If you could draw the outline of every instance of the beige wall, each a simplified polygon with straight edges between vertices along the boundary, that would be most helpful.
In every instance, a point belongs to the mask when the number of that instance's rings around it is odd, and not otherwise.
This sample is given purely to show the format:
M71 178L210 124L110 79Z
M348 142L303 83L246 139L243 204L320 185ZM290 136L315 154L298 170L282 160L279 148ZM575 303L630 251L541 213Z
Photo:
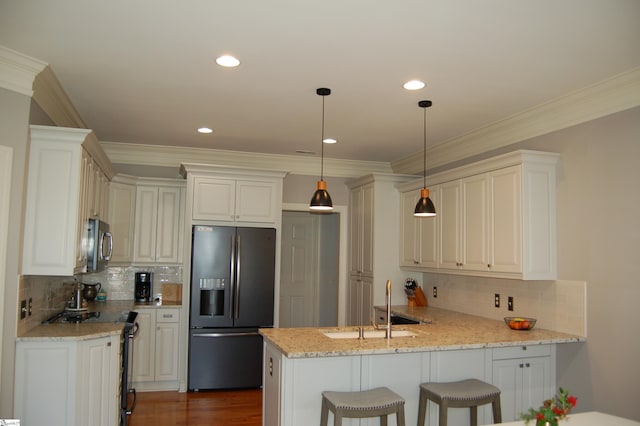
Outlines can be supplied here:
M562 157L557 176L558 238L559 283L477 279L430 274L425 274L428 289L435 282L457 295L448 299L453 308L458 300L462 309L473 304L468 301L479 300L488 306L482 314L496 316L491 305L495 289L516 294L516 312L523 308L520 297L524 295L526 304L536 300L534 294L539 291L538 301L546 303L543 292L553 286L565 289L572 287L569 294L574 294L564 305L560 298L555 308L566 311L575 310L581 296L579 282L587 282L587 343L559 345L558 354L558 385L566 388L578 396L578 411L596 410L640 421L640 404L634 403L640 381L640 320L636 312L640 297L640 281L637 270L640 260L640 107L613 115L511 146L509 150L524 148L558 152ZM434 304L447 303L445 292L444 299L439 298Z
M26 166L25 166L28 141L29 110L31 98L0 88L0 145L13 147L12 176L6 259L0 259L6 265L6 277L4 286L0 285L0 291L4 290L4 314L0 321L2 329L0 392L0 418L13 418L13 389L16 327L18 311L18 290L19 266L21 258L22 239L23 211Z

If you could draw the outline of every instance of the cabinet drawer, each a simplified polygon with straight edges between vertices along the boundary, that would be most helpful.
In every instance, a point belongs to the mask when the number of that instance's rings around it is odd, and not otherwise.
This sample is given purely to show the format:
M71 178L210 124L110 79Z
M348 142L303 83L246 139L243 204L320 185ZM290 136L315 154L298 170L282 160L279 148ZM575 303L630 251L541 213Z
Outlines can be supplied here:
M529 345L527 346L517 346L493 349L493 360L532 357L551 356L551 345Z
M175 322L179 322L179 309L175 308L167 309L162 308L157 310L156 315L156 322L160 323Z

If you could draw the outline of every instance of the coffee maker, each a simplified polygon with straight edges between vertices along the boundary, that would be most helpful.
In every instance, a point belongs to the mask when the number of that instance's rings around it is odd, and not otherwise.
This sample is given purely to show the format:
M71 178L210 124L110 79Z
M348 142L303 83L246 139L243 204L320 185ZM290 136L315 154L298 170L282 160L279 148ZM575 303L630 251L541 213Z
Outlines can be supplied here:
M151 302L152 280L152 272L136 272L135 275L135 302Z

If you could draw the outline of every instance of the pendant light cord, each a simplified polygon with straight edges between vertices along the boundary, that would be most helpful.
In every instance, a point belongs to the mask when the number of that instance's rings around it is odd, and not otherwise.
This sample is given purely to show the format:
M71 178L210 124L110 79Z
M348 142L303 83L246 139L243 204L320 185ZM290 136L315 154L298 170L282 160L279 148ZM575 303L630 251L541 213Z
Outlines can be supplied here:
M324 138L325 116L325 96L322 96L322 119L321 140L321 180L325 180L323 178L323 173L324 151Z
M423 152L423 188L426 188L426 171L427 173L426 164L426 107L423 107L423 139L424 143Z

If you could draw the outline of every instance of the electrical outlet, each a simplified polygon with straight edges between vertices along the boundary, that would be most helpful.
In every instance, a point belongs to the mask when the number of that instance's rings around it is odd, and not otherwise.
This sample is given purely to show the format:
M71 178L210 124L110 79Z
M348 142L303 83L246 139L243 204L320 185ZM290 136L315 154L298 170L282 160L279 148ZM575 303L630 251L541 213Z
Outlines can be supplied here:
M495 295L494 293L494 304L495 308L499 308L500 306L500 294L496 293Z
M27 313L27 309L26 300L22 300L20 306L20 319L24 319L25 318Z
M32 314L33 306L33 302L32 298L29 298L28 301L28 316L31 316Z
M436 298L437 298L437 286L434 286L433 289L433 297Z
M513 311L514 309L514 300L513 296L509 296L508 299L508 309L509 311Z

